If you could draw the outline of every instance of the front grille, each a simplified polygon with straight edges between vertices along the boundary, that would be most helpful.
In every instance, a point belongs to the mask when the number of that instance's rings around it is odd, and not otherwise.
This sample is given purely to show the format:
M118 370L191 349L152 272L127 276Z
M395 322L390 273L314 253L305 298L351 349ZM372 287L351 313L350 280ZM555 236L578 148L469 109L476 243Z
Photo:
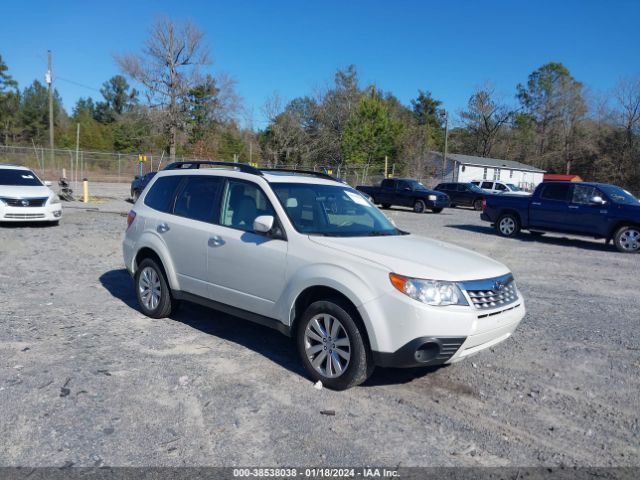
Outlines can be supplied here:
M39 198L12 198L0 197L0 201L1 200L9 206L14 207L42 207L46 202L48 198L47 197Z
M478 310L486 310L504 307L518 301L518 295L513 275L509 274L504 276L490 279L475 281L462 282L462 288L467 291L474 307Z
M34 219L38 219L45 218L45 214L18 214L8 213L4 215L4 218L11 219L21 219L25 220Z

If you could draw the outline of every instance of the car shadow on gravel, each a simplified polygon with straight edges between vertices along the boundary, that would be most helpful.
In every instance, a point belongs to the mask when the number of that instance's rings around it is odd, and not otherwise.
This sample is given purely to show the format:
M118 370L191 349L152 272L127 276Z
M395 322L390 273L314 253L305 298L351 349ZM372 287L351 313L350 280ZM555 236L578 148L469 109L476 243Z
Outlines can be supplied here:
M188 302L183 302L170 318L209 335L213 335L224 340L232 342L250 349L260 354L296 374L306 377L305 372L298 358L295 348L291 339L273 329L259 325L231 315ZM131 277L125 269L109 271L100 276L99 280L106 290L114 297L123 302L132 309L138 310L137 301Z
M534 235L525 231L510 239L513 240L530 243L536 243L561 246L574 247L595 251L615 251L614 245L606 245L603 240L587 240L557 236L563 234L557 233L547 233L544 235ZM489 234L497 237L497 235L493 227L468 224L457 224L453 225L446 225L447 228L452 228L477 233Z
M274 330L231 315L188 302L184 302L170 318L199 331L242 346L254 351L294 373L309 379L301 363L293 342L290 338ZM408 383L434 372L442 368L438 366L402 369L377 367L373 374L362 386L370 387ZM139 310L131 277L125 269L107 271L99 279L104 288L114 297L133 309Z
M0 228L14 229L31 228L49 228L56 227L59 225L55 225L51 222L0 222Z

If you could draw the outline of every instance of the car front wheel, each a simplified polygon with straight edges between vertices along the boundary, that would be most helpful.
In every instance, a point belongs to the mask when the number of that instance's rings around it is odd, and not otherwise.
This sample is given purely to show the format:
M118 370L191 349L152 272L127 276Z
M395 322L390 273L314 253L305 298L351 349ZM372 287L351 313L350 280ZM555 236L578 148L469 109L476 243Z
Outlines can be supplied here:
M622 253L635 253L640 251L640 227L634 226L622 226L616 232L614 238L615 247Z
M315 381L320 381L328 388L336 390L343 390L359 384L366 380L371 372L373 366L363 334L348 307L337 300L323 300L312 303L303 314L296 332L296 341L300 357L306 369Z
M413 206L413 211L416 213L422 213L425 211L426 207L424 201L420 200L416 200Z
M431 208L431 211L436 214L441 213L443 210L443 208Z

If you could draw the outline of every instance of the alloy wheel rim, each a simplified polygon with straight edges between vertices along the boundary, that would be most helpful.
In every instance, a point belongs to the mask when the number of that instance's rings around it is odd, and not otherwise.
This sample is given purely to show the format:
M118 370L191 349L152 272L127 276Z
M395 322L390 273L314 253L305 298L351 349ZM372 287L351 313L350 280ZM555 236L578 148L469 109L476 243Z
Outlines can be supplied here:
M160 301L161 295L161 285L158 273L152 267L145 267L142 271L139 278L138 287L141 301L145 308L151 311L156 309Z
M635 229L629 229L624 232L620 237L620 244L624 250L629 251L636 251L640 249L640 231Z
M351 345L347 332L341 322L330 314L320 313L311 318L306 327L304 335L304 345L305 353L314 370L326 378L336 378L342 375L347 369L350 361L351 351Z
M414 211L417 213L421 213L424 209L423 204L420 202L416 202L414 205Z
M508 235L512 234L515 229L515 223L513 219L509 217L506 217L500 221L500 229L503 234Z

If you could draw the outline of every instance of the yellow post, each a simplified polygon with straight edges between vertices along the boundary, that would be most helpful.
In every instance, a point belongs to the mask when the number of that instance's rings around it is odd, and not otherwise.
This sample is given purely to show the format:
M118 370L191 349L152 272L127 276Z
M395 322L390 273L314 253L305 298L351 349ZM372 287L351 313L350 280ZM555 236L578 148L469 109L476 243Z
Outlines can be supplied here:
M85 178L83 180L83 201L84 203L88 203L89 201L89 185L88 180L89 179Z

